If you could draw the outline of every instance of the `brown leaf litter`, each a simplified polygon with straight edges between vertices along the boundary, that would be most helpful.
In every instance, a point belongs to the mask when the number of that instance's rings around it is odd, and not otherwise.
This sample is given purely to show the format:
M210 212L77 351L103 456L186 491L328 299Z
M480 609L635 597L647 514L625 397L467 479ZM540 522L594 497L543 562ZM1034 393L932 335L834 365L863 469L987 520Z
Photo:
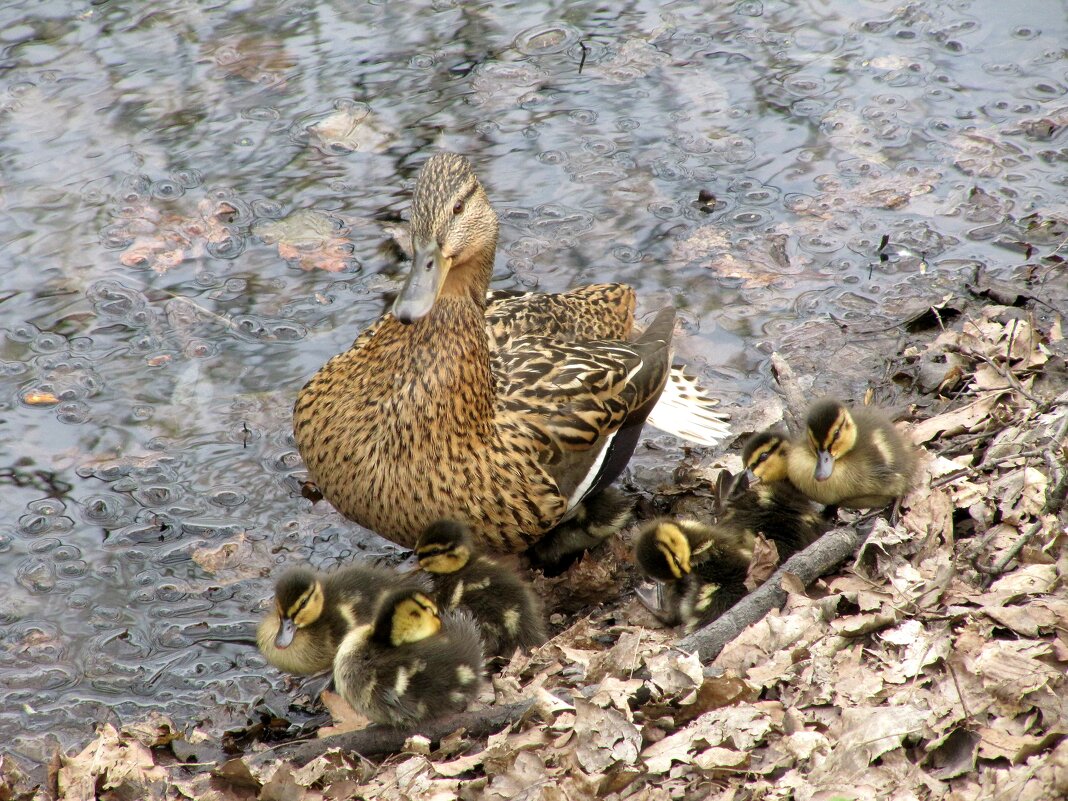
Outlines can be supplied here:
M533 710L496 734L474 739L461 730L435 741L410 736L403 752L377 762L333 749L302 766L272 758L262 743L220 765L182 764L178 746L198 730L179 731L160 718L119 730L106 725L80 754L62 757L55 787L63 798L333 799L354 797L460 799L832 799L1048 799L1068 794L1068 613L1065 492L1068 437L1068 386L1049 376L1051 362L1062 365L1066 352L1058 321L1039 321L1020 308L988 306L962 314L933 338L907 348L900 366L906 376L938 364L959 372L959 381L925 380L914 396L914 408L926 410L911 432L931 456L898 521L879 520L851 567L805 588L793 582L786 605L745 630L708 666L672 647L678 633L656 627L626 592L636 576L623 543L605 546L558 579L538 580L560 633L532 654L518 656L491 682L496 704L535 698ZM240 574L241 540L231 548L197 552L205 570ZM0 798L34 798L10 761L0 761ZM359 725L328 696L328 705L342 726Z

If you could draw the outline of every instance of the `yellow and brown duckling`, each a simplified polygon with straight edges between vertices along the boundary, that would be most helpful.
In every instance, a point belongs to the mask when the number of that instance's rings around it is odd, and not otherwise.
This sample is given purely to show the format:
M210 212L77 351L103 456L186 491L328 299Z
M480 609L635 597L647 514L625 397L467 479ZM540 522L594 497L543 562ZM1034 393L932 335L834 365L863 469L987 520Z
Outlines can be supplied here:
M399 586L411 589L426 589L427 582L421 577L401 574L390 569L368 565L354 565L329 573L322 573L306 568L294 568L287 571L276 581L274 605L261 622L257 632L257 644L268 662L281 670L296 674L313 674L331 667L339 644L347 632L356 625L369 622L382 595L387 591Z
M300 391L294 409L295 440L309 472L324 497L344 515L402 545L412 547L423 530L437 519L470 519L476 543L498 551L525 550L573 512L582 500L607 487L625 468L647 419L653 420L661 395L675 402L660 425L693 434L684 411L694 407L707 443L723 437L729 430L705 398L691 398L686 382L670 381L674 309L664 309L639 336L634 333L635 290L623 284L595 284L560 294L488 292L498 237L498 218L467 158L441 152L429 158L417 176L411 209L412 267L391 311L358 336L350 349L329 360Z
M747 471L735 479L733 491L724 506L719 525L744 531L753 536L760 534L776 545L780 563L818 539L830 527L821 505L814 502L783 476L772 479L771 475L779 475L785 461L782 451L789 448L789 441L784 431L774 429L754 435L745 444L742 455ZM782 458L780 463L768 461Z
M415 550L421 568L430 574L437 603L444 610L467 609L473 616L480 630L486 658L509 658L517 647L526 650L541 644L546 640L544 613L541 603L530 586L513 571L476 550L469 526L454 521L440 520L428 527L419 538Z
M354 709L375 722L400 727L411 727L425 720L464 710L479 692L483 667L483 653L477 627L466 612L440 612L432 598L421 592L401 588L384 596L373 622L353 628L340 643L334 662L334 681L339 693Z
M643 526L636 537L634 549L635 561L646 576L660 582L664 591L660 614L665 622L672 625L681 622L689 632L718 617L748 593L745 582L752 557L753 538L740 531L683 519L656 519Z
M747 467L763 481L774 482L786 478L805 495L820 503L851 508L871 508L884 506L902 497L909 490L918 460L918 451L881 411L868 407L849 409L838 400L826 399L815 403L807 413L805 434L801 442L792 441L782 430L769 430L755 436L752 457L746 460Z

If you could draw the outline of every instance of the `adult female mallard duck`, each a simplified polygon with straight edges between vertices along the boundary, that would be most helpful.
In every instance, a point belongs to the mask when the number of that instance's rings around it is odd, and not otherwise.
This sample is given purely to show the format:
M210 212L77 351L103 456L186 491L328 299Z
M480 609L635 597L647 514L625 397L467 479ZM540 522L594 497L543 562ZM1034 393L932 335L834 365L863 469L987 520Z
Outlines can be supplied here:
M882 411L868 407L849 409L838 400L824 399L814 404L807 413L804 440L799 442L792 441L782 430L770 429L755 435L747 444L744 457L747 468L764 482L776 482L788 478L793 485L808 497L820 503L851 508L872 508L885 506L907 493L917 466L918 452Z
M610 485L628 462L642 428L665 392L667 416L656 414L656 426L670 429L671 415L690 409L697 413L675 421L674 429L693 433L694 421L710 443L728 431L721 418L691 397L685 379L669 382L674 310L663 309L641 335L633 338L634 290L622 284L596 284L556 295L487 293L498 237L498 218L466 157L442 152L429 158L417 177L411 210L413 265L391 311L362 333L349 350L334 357L301 389L294 410L295 440L308 470L324 497L347 517L408 548L431 522L444 518L468 522L478 544L505 551L523 550L572 514L582 499Z

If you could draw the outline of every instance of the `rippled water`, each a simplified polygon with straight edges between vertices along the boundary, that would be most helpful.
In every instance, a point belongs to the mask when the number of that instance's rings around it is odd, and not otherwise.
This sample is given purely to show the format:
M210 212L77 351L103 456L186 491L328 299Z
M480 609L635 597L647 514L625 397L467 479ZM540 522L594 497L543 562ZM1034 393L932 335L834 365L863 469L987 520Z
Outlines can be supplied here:
M301 383L383 309L398 272L380 222L405 211L413 176L426 155L442 147L470 154L503 218L495 285L556 290L599 279L636 284L646 311L672 301L683 309L689 336L679 349L736 409L767 385L766 348L825 341L836 348L827 379L867 383L841 356L842 321L886 326L911 304L937 299L980 265L998 274L1025 261L1017 241L1034 213L1042 223L1064 194L1068 22L1061 2L800 2L561 4L253 2L66 3L32 0L0 9L0 265L1 483L0 736L22 755L40 758L51 734L68 746L86 739L95 721L132 719L153 709L218 730L238 727L280 680L242 639L264 606L273 565L302 558L321 566L390 548L300 498L288 410Z

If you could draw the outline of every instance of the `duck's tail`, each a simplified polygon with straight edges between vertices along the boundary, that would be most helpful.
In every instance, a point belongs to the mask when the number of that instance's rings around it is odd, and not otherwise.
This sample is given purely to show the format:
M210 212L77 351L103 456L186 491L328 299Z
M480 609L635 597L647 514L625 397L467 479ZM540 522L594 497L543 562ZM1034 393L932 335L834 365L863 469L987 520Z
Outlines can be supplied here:
M645 422L660 430L699 445L713 447L731 434L727 416L716 410L716 403L698 383L696 378L687 374L681 365L673 365L663 391Z

